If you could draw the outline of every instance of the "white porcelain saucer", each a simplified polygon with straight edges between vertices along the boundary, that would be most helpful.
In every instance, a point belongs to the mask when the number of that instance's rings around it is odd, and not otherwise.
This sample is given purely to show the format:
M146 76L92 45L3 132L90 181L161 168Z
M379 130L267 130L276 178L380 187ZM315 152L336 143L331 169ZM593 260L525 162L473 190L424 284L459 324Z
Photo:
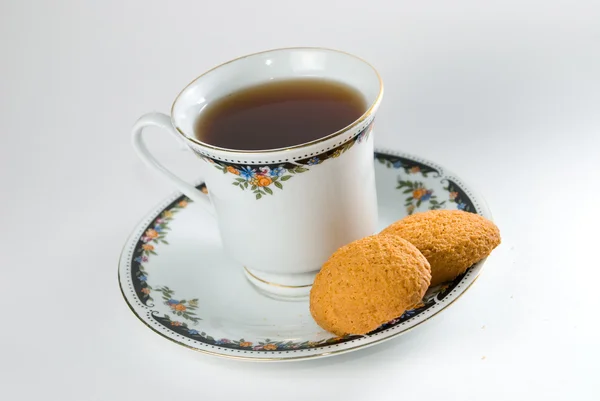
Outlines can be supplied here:
M259 361L283 361L322 357L359 349L393 338L424 322L447 307L465 292L477 277L485 261L481 261L452 282L429 290L421 305L364 336L335 337L317 326L309 312L308 301L292 302L273 299L261 294L246 278L243 270L222 251L215 220L179 193L173 195L152 210L135 229L125 244L119 263L119 282L124 298L135 315L153 331L179 344L201 352L226 357ZM381 229L410 213L434 209L459 209L491 217L482 199L478 197L459 179L442 167L415 157L391 151L377 151L375 155L375 167ZM261 252L269 252L269 238L265 238ZM203 184L198 187L206 191Z

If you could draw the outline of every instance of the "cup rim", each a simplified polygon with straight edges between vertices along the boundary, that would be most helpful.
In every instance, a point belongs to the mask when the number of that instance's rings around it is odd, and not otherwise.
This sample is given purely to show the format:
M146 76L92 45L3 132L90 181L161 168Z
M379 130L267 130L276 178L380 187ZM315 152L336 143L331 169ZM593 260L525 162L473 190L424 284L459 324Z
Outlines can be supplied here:
M362 58L353 54L343 51L335 49L322 47L287 47L283 48L277 48L248 54L235 58L211 68L195 78L181 90L172 103L170 116L172 125L175 129L183 138L192 142L200 146L211 150L229 153L262 154L267 154L307 147L313 145L329 140L349 131L362 123L369 118L372 113L376 110L382 99L384 88L382 79L376 68L371 64ZM214 146L187 135L178 127L173 117L175 105L184 92L199 79L211 72L225 65L250 57L266 53L281 51L286 50L323 50L343 54L355 58L369 66L375 74L379 83L379 90L376 98L359 118L345 127L341 129L316 140L282 148L267 149L261 150L249 150L233 149Z

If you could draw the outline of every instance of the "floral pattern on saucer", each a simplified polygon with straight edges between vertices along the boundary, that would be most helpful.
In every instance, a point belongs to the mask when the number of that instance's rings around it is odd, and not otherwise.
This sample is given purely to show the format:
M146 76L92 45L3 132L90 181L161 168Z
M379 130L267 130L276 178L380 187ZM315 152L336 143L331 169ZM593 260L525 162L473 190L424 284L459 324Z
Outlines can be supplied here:
M429 183L423 181L423 179L437 178L441 175L438 170L425 164L412 160L396 156L380 154L376 156L376 160L380 163L391 169L395 169L399 171L396 189L401 190L403 194L408 195L404 200L404 204L407 214L411 215L416 211L423 211L422 205L425 210L436 210L445 208L446 202L454 202L458 205L463 205L452 199L459 194L450 188L450 184L442 189L451 193L447 199L439 199L438 195ZM446 197L445 193L439 196ZM468 211L468 209L461 209Z
M211 335L194 327L202 318L197 316L198 299L185 300L176 298L174 290L164 286L151 287L148 283L148 274L142 265L155 255L158 244L168 245L166 238L170 230L169 224L180 210L186 207L191 200L183 196L176 200L153 221L149 224L138 244L133 262L134 272L140 283L139 298L144 301L152 301L151 292L161 293L164 305L168 307L172 317L168 314L158 315L153 313L153 318L161 324L184 336L212 345L216 345L226 348L243 350L264 351L309 349L343 343L361 337L359 336L331 337L317 341L307 341L297 342L288 340L256 339L232 339L224 338L216 339ZM410 214L424 202L429 202L429 209L438 209L444 207L445 201L436 203L436 196L422 181L399 180L396 188L412 195L406 199L407 213ZM447 286L442 285L427 293L422 302L413 309L405 311L402 315L381 326L370 334L378 333L405 321L422 312L444 297ZM430 174L438 177L440 172L428 166L415 164L409 160L398 158L386 159L383 155L376 158L388 167L399 169L409 175L419 175L425 178ZM470 209L471 205L464 203L465 195L459 191L453 182L446 180L448 195L458 207L464 204L464 210ZM197 187L203 192L207 192L206 185Z
M144 303L154 301L150 294L154 288L148 283L148 274L144 266L152 255L157 255L155 250L158 244L162 244L169 245L165 238L170 230L169 224L180 210L186 207L191 200L183 196L178 199L167 209L161 212L159 216L149 225L140 239L136 248L132 262L132 266L136 266L135 275L137 279L136 288L140 297ZM203 184L198 187L202 192L206 191L206 186Z
M265 351L306 349L335 344L351 340L359 336L333 337L314 342L308 341L297 342L289 340L273 340L268 338L259 341L242 339L236 340L225 338L220 338L216 339L205 332L189 326L186 322L171 319L169 315L165 314L162 316L153 316L154 319L164 325L181 335L196 339L210 345L217 345L226 348L240 350Z
M389 168L396 169L404 172L405 175L419 175L426 178L430 175L434 177L440 177L440 172L439 170L424 163L418 161L395 155L380 152L375 154L375 160Z
M194 323L196 323L202 319L196 316L194 311L198 308L198 299L196 298L186 301L185 299L179 300L174 297L175 292L168 287L164 286L156 289L158 291L162 293L162 297L165 305L169 307L174 315L179 316Z
M372 122L361 131L355 137L333 149L317 155L307 155L308 157L295 163L284 162L284 163L261 166L245 166L241 164L228 163L202 156L203 159L225 174L231 174L234 176L232 185L237 186L240 190L252 192L257 200L261 199L263 196L275 194L273 189L283 190L284 186L284 182L290 179L295 175L309 171L308 167L312 167L322 163L328 159L337 158L350 149L356 144L360 144L367 139L371 132L373 127L373 122Z
M399 178L398 182L397 189L403 189L403 193L409 195L405 200L405 206L408 214L411 214L425 202L429 202L429 210L434 210L441 209L444 205L446 201L439 202L436 195L433 194L434 190L426 188L425 184L419 181L401 180Z
M177 289L155 282L148 270L149 261L160 255L162 247L169 246L170 224L192 202L184 196L178 196L155 212L145 225L140 227L127 254L127 259L121 259L121 266L128 266L127 275L120 269L120 282L122 291L135 314L154 330L169 338L196 349L221 355L234 355L245 358L272 358L260 355L280 355L272 359L297 359L295 352L304 357L320 356L352 349L391 337L401 333L442 310L470 286L481 268L481 264L477 264L455 280L429 289L420 304L364 336L325 337L274 338L270 337L224 336L211 333L213 327L203 319L209 305L201 304L196 297L179 297ZM397 193L398 204L405 206L404 216L418 209L457 209L484 215L488 213L462 183L456 178L445 175L441 168L415 158L380 152L375 154L375 158L383 168L377 174L392 170L396 175L387 174L384 181L392 191L385 194ZM206 194L209 190L202 184L197 188ZM131 288L133 298L129 297L127 288ZM157 295L162 302L154 302ZM395 204L394 200L389 198L390 204ZM411 199L407 199L403 195L410 195ZM145 310L143 318L140 310Z
M448 192L448 201L455 204L457 209L475 213L475 209L473 203L462 189L455 183L449 179L443 180L447 185L443 188Z

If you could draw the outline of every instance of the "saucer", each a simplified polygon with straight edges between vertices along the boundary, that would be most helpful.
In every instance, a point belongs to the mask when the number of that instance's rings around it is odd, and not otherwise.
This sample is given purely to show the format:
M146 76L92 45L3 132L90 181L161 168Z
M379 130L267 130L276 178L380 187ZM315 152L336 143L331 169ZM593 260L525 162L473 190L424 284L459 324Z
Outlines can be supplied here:
M476 279L485 261L478 262L454 281L429 289L420 305L366 335L337 337L321 329L312 319L307 300L293 302L268 298L250 283L244 270L223 252L215 220L199 206L177 192L151 211L135 229L126 242L119 261L119 282L123 296L133 313L153 331L174 342L200 352L231 358L259 361L284 361L323 357L364 348L395 337L424 322L446 308L463 294ZM441 166L416 157L392 151L376 151L374 155L380 229L409 214L433 209L459 209L491 218L484 201L457 177ZM265 238L263 252L269 252L269 239ZM204 183L197 186L206 193Z

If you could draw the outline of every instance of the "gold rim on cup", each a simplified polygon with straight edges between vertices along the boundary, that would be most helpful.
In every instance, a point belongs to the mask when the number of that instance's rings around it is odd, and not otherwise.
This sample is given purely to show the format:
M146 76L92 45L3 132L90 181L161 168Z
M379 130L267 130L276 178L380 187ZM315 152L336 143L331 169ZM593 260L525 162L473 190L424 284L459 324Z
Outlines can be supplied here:
M205 148L213 150L231 153L266 154L303 148L320 143L338 136L356 127L369 118L369 117L381 102L383 95L384 88L382 79L375 67L362 58L347 52L334 49L317 47L289 47L287 48L278 48L245 55L226 62L212 68L197 77L188 84L176 97L171 107L171 122L176 131L186 139ZM369 66L375 73L379 82L379 91L377 97L367 110L359 118L349 125L331 134L319 139L285 148L280 148L264 150L238 150L213 146L186 135L176 124L173 118L175 105L183 93L200 78L217 69L225 65L250 57L271 52L283 51L286 50L321 50L339 53L352 57L359 60Z

